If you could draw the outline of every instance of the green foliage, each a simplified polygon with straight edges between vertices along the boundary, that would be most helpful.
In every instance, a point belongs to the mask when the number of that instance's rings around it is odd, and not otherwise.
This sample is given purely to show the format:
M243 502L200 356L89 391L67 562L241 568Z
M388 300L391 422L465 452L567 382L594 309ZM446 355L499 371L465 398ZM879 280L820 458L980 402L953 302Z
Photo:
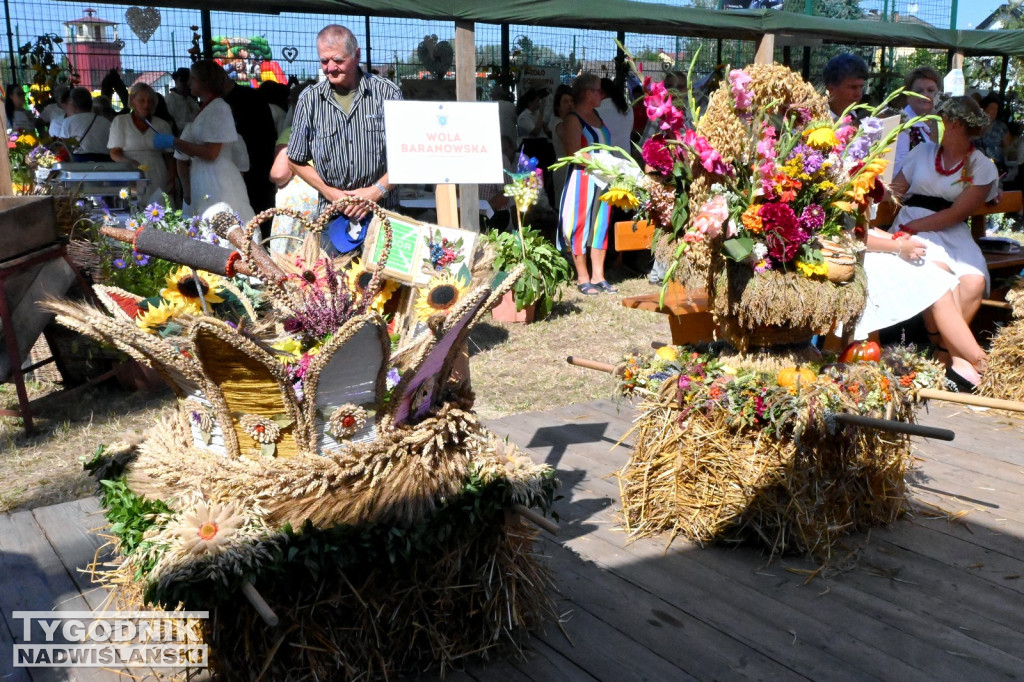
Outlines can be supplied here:
M126 556L135 552L143 542L144 533L158 523L158 515L170 513L169 507L160 500L149 500L135 494L128 488L125 478L122 476L115 479L101 480L100 484L102 488L101 503L106 510L105 517L111 524L110 531L120 539L119 550Z
M554 303L560 296L560 286L573 280L573 272L569 263L556 247L537 230L524 226L522 233L525 250L525 257L518 233L500 232L492 230L483 236L486 242L492 245L496 253L494 267L500 271L509 272L520 263L525 263L526 269L523 276L517 281L512 290L518 311L531 304L535 304L535 319L542 319L550 313Z

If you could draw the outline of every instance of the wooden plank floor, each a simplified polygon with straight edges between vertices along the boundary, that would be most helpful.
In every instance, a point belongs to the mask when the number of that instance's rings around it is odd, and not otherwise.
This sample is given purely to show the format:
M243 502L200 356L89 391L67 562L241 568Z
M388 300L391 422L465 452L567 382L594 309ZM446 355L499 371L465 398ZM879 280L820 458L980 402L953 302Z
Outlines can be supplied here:
M831 568L811 579L815 564L789 557L770 564L753 548L697 547L679 539L666 549L664 541L644 540L629 544L618 524L618 484L612 473L626 462L629 446L614 444L629 429L634 410L607 400L490 421L489 425L559 471L562 499L556 504L562 527L557 539L546 538L541 545L559 589L558 609L565 619L562 629L552 626L526 643L523 659L469 667L447 677L458 680L672 680L809 679L991 680L1024 678L1024 421L935 405L919 421L956 430L954 442L915 441L919 465L912 478L917 513L885 529L849 536ZM104 597L76 570L90 562L99 542L85 531L101 524L93 498L0 517L0 680L113 680L117 674L95 670L48 671L11 668L9 653L20 632L10 618L13 610L94 608Z

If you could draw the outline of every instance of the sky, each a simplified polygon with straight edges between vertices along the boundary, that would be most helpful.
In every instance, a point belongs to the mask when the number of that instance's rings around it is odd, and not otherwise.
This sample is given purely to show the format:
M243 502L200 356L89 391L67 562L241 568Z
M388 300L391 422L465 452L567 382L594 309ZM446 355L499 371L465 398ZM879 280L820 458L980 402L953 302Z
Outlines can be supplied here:
M961 30L968 30L973 29L982 21L998 8L1004 4L1003 2L994 0L959 0L957 14L957 28Z

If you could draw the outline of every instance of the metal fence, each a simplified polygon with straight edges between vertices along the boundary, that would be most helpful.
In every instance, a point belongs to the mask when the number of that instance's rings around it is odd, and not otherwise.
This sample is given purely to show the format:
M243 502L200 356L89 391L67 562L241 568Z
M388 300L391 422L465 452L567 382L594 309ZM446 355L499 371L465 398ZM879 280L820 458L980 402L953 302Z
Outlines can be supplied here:
M314 42L317 31L327 23L341 23L353 30L362 47L364 60L376 71L399 82L429 77L431 72L452 74L453 66L446 67L443 51L421 53L417 48L427 35L453 43L454 22L351 16L284 13L277 15L230 12L211 12L215 56L221 58L240 79L275 77L315 78L319 72ZM126 84L142 77L164 92L170 85L169 73L190 63L189 51L201 20L200 11L163 8L153 10L99 3L90 5L91 17L84 17L86 3L39 0L4 0L8 37L0 63L3 82L30 82L32 73L17 67L17 48L45 34L67 35L68 27L79 31L85 19L105 21L105 40L113 45ZM509 29L511 66L520 73L527 66L555 67L565 83L582 68L610 75L614 71L615 35L611 32L513 25ZM753 59L754 43L628 33L624 44L656 78L665 70L685 71L698 49L697 73L705 76L720 62L742 67ZM907 21L910 16L944 28L950 20L950 0L867 0L858 8L869 20ZM501 64L501 37L498 25L476 25L479 85L485 89ZM843 48L828 47L806 51L798 47L777 50L777 58L816 78L827 57ZM880 71L898 63L895 53L886 54L869 48L857 48ZM821 10L826 2L858 6L857 0L789 0L799 9ZM735 7L752 0L697 0L702 6ZM72 54L81 73L86 58ZM86 74L95 89L96 74ZM66 41L63 49L74 51Z

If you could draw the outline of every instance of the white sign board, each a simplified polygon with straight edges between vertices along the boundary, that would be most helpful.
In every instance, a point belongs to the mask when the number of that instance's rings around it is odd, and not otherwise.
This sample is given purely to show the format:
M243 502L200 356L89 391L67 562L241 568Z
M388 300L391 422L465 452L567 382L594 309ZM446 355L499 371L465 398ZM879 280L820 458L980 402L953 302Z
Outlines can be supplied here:
M889 162L882 174L882 180L886 185L890 184L893 178L896 150L897 145L895 141L881 157ZM900 125L901 119L900 115L893 116L881 119L882 127L880 135L883 140L887 136Z
M965 78L962 69L952 69L945 77L943 83L943 91L953 96L963 96L965 93Z
M444 183L461 184L500 184L504 182L497 102L426 102L390 100L384 103L388 176L390 182L398 184Z

